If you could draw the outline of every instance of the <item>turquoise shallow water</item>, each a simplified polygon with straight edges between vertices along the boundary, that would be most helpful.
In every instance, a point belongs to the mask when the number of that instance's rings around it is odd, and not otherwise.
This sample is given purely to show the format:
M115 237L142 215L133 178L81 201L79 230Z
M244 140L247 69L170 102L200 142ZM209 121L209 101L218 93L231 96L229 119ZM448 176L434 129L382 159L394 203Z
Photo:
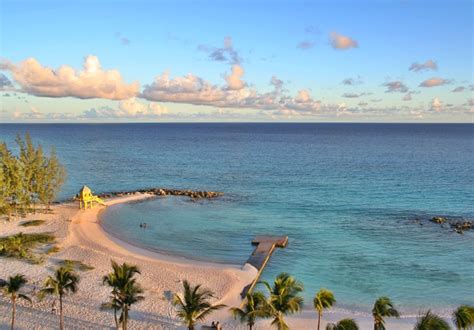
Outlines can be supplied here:
M406 309L449 308L462 303L473 303L474 263L474 232L459 235L426 222L422 227L412 219L441 215L474 218L474 125L284 124L129 124L125 125L0 125L0 139L11 143L16 133L29 130L35 140L47 147L54 144L70 175L59 198L66 198L76 193L83 183L100 192L159 186L224 191L224 197L210 201L192 202L186 199L170 197L111 207L104 214L103 225L109 232L141 246L198 259L240 264L244 263L252 249L249 242L256 234L287 234L290 238L288 249L276 251L263 278L270 279L281 271L288 271L305 283L307 300L322 286L333 289L341 307L367 309L378 295L388 295ZM139 229L139 222L149 223L148 230Z

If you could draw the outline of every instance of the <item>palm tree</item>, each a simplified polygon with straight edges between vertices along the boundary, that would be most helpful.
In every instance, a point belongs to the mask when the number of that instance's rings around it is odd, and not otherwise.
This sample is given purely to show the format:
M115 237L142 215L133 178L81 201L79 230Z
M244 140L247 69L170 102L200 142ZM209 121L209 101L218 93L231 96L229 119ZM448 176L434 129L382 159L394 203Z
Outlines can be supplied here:
M176 293L173 298L173 304L177 309L177 315L183 322L187 326L189 330L193 330L197 322L205 320L206 317L213 312L227 306L222 304L213 305L208 301L215 296L213 292L207 289L201 288L201 285L192 286L187 280L183 280L183 290L182 297Z
M268 282L262 281L263 285L267 288L269 295L267 303L268 307L267 317L273 318L272 325L276 325L279 330L287 330L289 328L284 319L285 315L293 314L300 311L303 306L303 298L299 295L303 290L303 284L287 273L281 273L276 277L272 287Z
M122 329L126 330L128 325L128 316L131 306L135 303L144 299L144 298L141 294L143 290L137 282L135 275L140 273L138 266L130 265L124 262L121 266L112 260L111 263L113 271L103 277L103 283L111 287L112 288L111 295L108 302L102 305L102 308L114 309L114 321L118 330L120 324L122 325ZM120 318L117 320L117 311L121 312Z
M265 317L267 313L266 308L266 303L264 294L260 292L256 292L252 293L246 293L246 302L242 309L234 307L230 309L231 312L235 319L239 319L241 323L246 323L249 327L250 330L251 330L255 324L257 317Z
M320 328L320 323L322 314L324 309L328 309L332 307L336 302L334 295L331 291L324 288L323 289L322 287L316 295L313 301L314 308L317 310L318 314L318 322L317 329L319 330Z
M27 301L31 302L31 299L26 295L19 292L22 287L27 283L25 276L20 274L16 274L15 276L11 277L11 276L5 281L1 281L0 285L3 289L3 294L8 297L9 297L12 303L12 310L11 329L14 329L16 309L16 303L17 299L23 299Z
M400 316L399 312L395 309L393 304L389 297L383 296L377 299L372 310L372 314L374 319L374 330L385 330L385 322L384 317L398 317Z
M437 315L432 313L429 309L425 314L419 316L415 325L414 330L450 330L450 327L446 321Z
M348 318L340 320L337 324L331 323L330 323L326 326L326 330L358 330L359 328L355 320Z
M63 298L66 294L71 293L77 292L78 288L79 281L79 277L71 268L67 267L60 267L55 270L54 276L49 276L45 282L44 288L40 292L40 297L44 297L46 295L54 295L59 297L60 324L60 330L64 329L63 302Z
M474 327L474 306L462 305L457 308L453 313L453 321L456 326L457 330L465 330L470 329Z

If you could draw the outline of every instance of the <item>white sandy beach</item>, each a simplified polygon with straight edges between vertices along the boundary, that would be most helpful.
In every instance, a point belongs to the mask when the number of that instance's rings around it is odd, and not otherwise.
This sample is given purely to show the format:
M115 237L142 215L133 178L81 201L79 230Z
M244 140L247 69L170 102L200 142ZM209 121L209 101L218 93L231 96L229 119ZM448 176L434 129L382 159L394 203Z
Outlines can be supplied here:
M202 284L216 293L216 302L225 304L231 307L239 305L242 288L253 280L256 274L256 269L249 265L242 266L215 264L174 257L145 250L123 242L106 233L99 224L99 212L105 208L101 206L86 210L79 210L74 202L55 206L53 214L43 214L29 215L24 219L8 222L0 223L0 235L4 236L20 232L55 232L60 252L51 255L42 265L35 265L22 261L4 258L0 258L0 279L18 273L25 274L29 281L26 291L36 291L60 260L67 259L78 260L93 267L93 270L80 272L81 279L78 293L65 299L66 328L83 329L95 329L112 328L114 325L112 312L100 311L100 305L107 300L109 289L102 285L101 279L110 269L110 259L137 265L141 271L139 282L145 290L145 300L133 306L130 318L130 329L176 329L181 327L170 301L173 293L181 291L182 285L181 281L185 279L194 284ZM58 316L51 313L52 297L41 301L34 299L32 304L20 301L17 311L17 328L22 329L49 329L58 327ZM316 314L308 310L297 316L288 318L291 329L314 329L316 324ZM327 312L324 319L332 321L347 317L355 318L362 329L371 329L373 325L369 314L357 315L350 312ZM224 329L245 329L246 327L233 320L227 309L215 313L207 320L209 324L213 321L220 321ZM10 323L11 306L6 298L1 298L0 311L0 329L8 328ZM411 329L415 320L411 317L387 322L389 329ZM105 202L109 205L134 201L152 197L144 193L130 196L111 199ZM46 224L36 227L19 227L20 222L30 219L45 219ZM264 320L257 324L257 329L270 329L269 321Z

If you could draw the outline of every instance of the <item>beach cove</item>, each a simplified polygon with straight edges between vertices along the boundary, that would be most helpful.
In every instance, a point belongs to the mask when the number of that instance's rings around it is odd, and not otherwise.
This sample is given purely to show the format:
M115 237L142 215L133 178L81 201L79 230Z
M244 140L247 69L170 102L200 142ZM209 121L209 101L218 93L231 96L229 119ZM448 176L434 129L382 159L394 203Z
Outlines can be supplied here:
M172 294L180 291L182 280L186 279L194 283L201 283L215 292L218 302L237 307L241 303L240 294L242 290L256 275L256 269L247 264L243 266L199 261L162 254L131 245L105 232L100 226L100 213L106 209L102 206L80 211L75 203L64 203L53 207L53 214L42 214L30 215L23 219L2 224L3 234L17 233L19 224L32 218L46 220L44 226L22 229L25 233L46 231L53 232L57 239L58 252L53 254L40 266L17 260L2 258L2 267L0 267L0 278L16 272L27 274L31 282L26 289L35 290L40 287L48 272L64 259L77 260L93 269L80 272L81 280L78 293L65 299L66 327L96 329L113 327L113 318L110 312L100 310L100 305L107 299L108 289L101 284L101 277L109 271L111 260L136 264L142 272L139 281L145 290L145 300L137 304L132 310L130 324L131 328L177 329L181 327L170 301ZM19 329L40 328L53 328L57 326L57 319L51 315L52 299L41 301L35 299L32 305L19 302L17 326ZM355 318L362 329L371 329L372 320L369 314L337 309L326 313L326 321L332 321L345 317ZM314 311L307 309L297 316L288 317L291 329L313 329L317 318ZM127 196L111 198L105 202L108 207L126 203L133 203L157 197L149 194L138 193ZM226 308L212 315L212 320L217 320L227 329L246 329L232 318ZM410 329L416 318L412 317L390 320L387 324L400 329ZM0 308L0 323L2 327L9 324L9 302L3 298ZM264 320L257 322L258 328L270 328L269 321Z

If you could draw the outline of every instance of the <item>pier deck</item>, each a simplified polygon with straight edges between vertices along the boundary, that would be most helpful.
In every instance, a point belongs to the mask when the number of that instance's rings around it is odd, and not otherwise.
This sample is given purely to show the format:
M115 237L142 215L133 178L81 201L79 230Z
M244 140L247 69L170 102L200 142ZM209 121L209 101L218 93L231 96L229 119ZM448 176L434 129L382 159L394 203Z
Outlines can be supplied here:
M247 261L247 263L255 267L258 271L257 275L253 281L253 282L246 286L241 293L241 297L244 299L247 293L252 291L257 283L259 278L272 254L275 248L278 247L283 248L287 246L288 242L288 236L266 236L258 235L251 243L256 246L253 252Z

